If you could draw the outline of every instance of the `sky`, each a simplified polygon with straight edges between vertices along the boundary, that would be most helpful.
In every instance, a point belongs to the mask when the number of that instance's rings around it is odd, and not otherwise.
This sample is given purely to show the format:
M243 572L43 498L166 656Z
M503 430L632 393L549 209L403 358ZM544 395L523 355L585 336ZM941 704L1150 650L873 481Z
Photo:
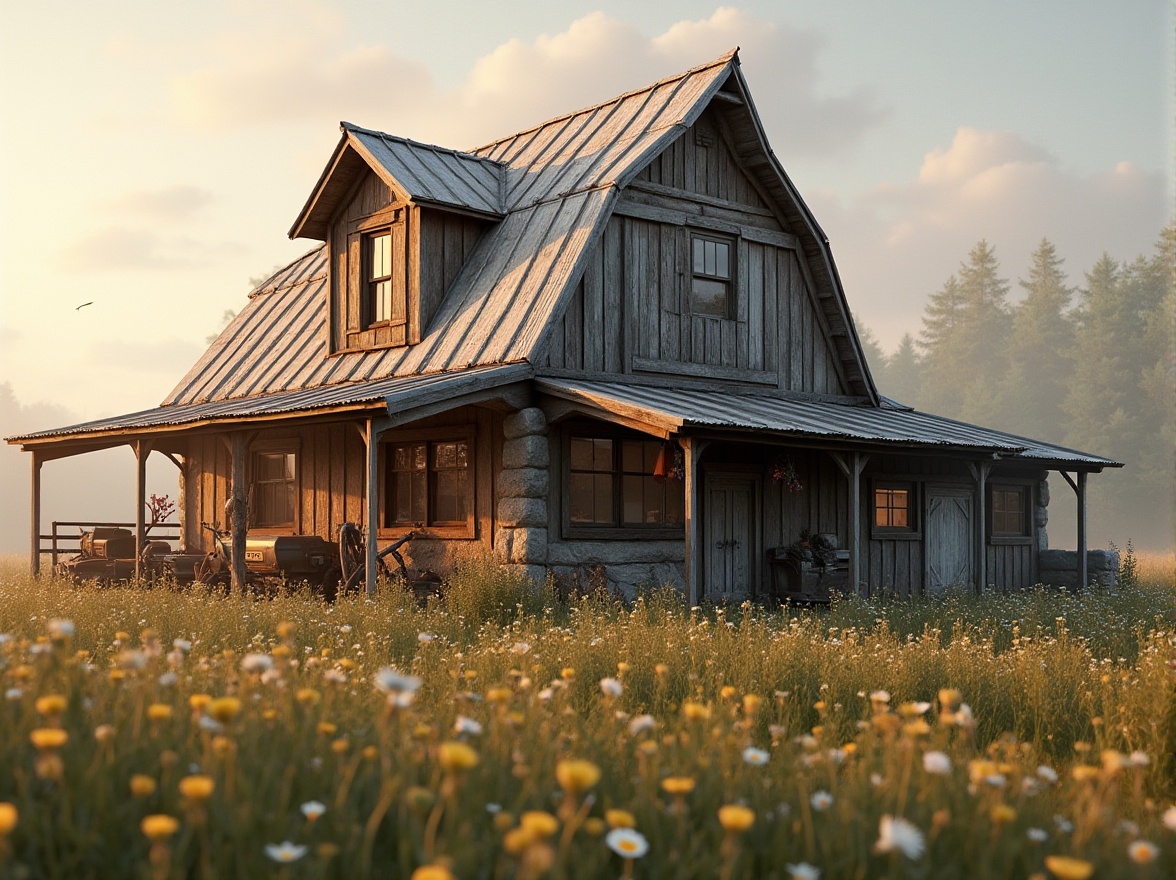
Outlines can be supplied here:
M1054 242L1075 286L1104 251L1122 261L1150 251L1173 206L1173 16L1167 0L1039 0L1035 2L904 0L882 2L752 0L727 7L696 0L626 2L253 0L42 2L0 5L0 385L8 384L12 406L0 407L0 435L156 407L202 353L226 311L242 307L251 283L317 244L286 235L338 141L340 119L446 147L469 148L710 60L735 46L773 149L828 236L853 313L891 351L905 331L918 332L923 306L981 238L992 243L1014 290L1042 236Z

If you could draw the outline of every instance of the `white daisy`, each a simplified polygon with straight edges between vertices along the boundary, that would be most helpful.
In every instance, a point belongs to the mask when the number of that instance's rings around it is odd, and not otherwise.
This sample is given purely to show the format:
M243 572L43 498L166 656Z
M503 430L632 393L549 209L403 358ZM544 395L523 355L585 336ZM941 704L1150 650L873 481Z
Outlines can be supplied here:
M754 766L762 766L768 763L770 759L770 755L767 751L751 746L743 749L742 758L745 763Z
M624 689L622 684L618 679L610 677L606 677L601 679L599 683L602 693L609 697L615 698L621 696Z
M272 860L279 863L290 863L301 859L307 852L307 846L296 845L289 841L285 841L279 844L267 844L264 848L266 855Z
M819 880L820 874L819 868L806 862L791 864L793 863L785 864L785 869L792 880Z
M374 677L374 682L377 689L390 693L413 693L420 687L422 681L418 676L402 674L397 668L388 666L381 668Z
M923 833L914 825L903 818L884 815L881 819L879 829L879 837L874 846L875 852L884 853L899 851L912 860L919 858L924 853L925 845Z
M610 831L606 836L605 841L609 848L615 853L626 859L635 859L640 858L647 854L649 847L648 841L642 834L631 828L617 828Z
M949 775L952 770L952 762L949 756L945 753L941 751L929 751L923 754L923 767L926 772L937 775Z

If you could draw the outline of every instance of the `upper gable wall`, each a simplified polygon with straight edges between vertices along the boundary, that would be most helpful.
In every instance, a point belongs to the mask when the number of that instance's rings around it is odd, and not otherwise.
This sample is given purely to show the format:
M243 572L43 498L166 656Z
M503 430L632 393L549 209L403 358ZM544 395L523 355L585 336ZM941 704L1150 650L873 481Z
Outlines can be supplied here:
M613 214L560 321L556 322L541 368L629 375L674 383L680 376L737 383L762 390L839 396L852 394L829 339L828 326L815 301L812 278L802 249L753 179L740 166L720 116L709 111L622 190ZM691 240L694 233L721 235L732 241L734 257L734 301L726 318L691 313Z

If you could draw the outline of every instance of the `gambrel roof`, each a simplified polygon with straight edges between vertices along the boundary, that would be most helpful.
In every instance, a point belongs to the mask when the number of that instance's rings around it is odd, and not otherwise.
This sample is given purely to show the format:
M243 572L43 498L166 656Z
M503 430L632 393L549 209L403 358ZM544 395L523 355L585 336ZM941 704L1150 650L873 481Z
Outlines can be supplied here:
M741 159L779 203L782 219L797 237L812 267L816 297L824 314L834 350L854 394L877 400L825 238L769 149L741 72L735 50L705 65L462 154L344 124L341 143L292 230L293 235L323 236L328 218L360 174L370 166L397 194L483 217L502 216L485 232L416 346L328 355L324 302L327 282L325 249L317 249L275 275L254 292L251 301L165 401L165 406L303 389L323 385L520 362L537 363L551 326L574 291L586 258L608 220L619 192L717 101L731 120Z

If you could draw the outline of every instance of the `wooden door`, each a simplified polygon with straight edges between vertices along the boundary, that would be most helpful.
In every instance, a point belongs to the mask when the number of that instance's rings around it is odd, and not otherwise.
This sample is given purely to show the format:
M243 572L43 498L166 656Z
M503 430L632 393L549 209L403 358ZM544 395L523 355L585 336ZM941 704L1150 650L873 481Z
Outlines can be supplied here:
M930 487L927 494L925 545L925 556L927 561L926 592L932 595L942 594L949 586L970 586L974 585L973 521L973 500L971 490L963 489Z
M727 474L709 474L706 479L703 537L705 584L705 594L710 601L737 603L756 595L758 548L758 498L756 478L749 475Z

